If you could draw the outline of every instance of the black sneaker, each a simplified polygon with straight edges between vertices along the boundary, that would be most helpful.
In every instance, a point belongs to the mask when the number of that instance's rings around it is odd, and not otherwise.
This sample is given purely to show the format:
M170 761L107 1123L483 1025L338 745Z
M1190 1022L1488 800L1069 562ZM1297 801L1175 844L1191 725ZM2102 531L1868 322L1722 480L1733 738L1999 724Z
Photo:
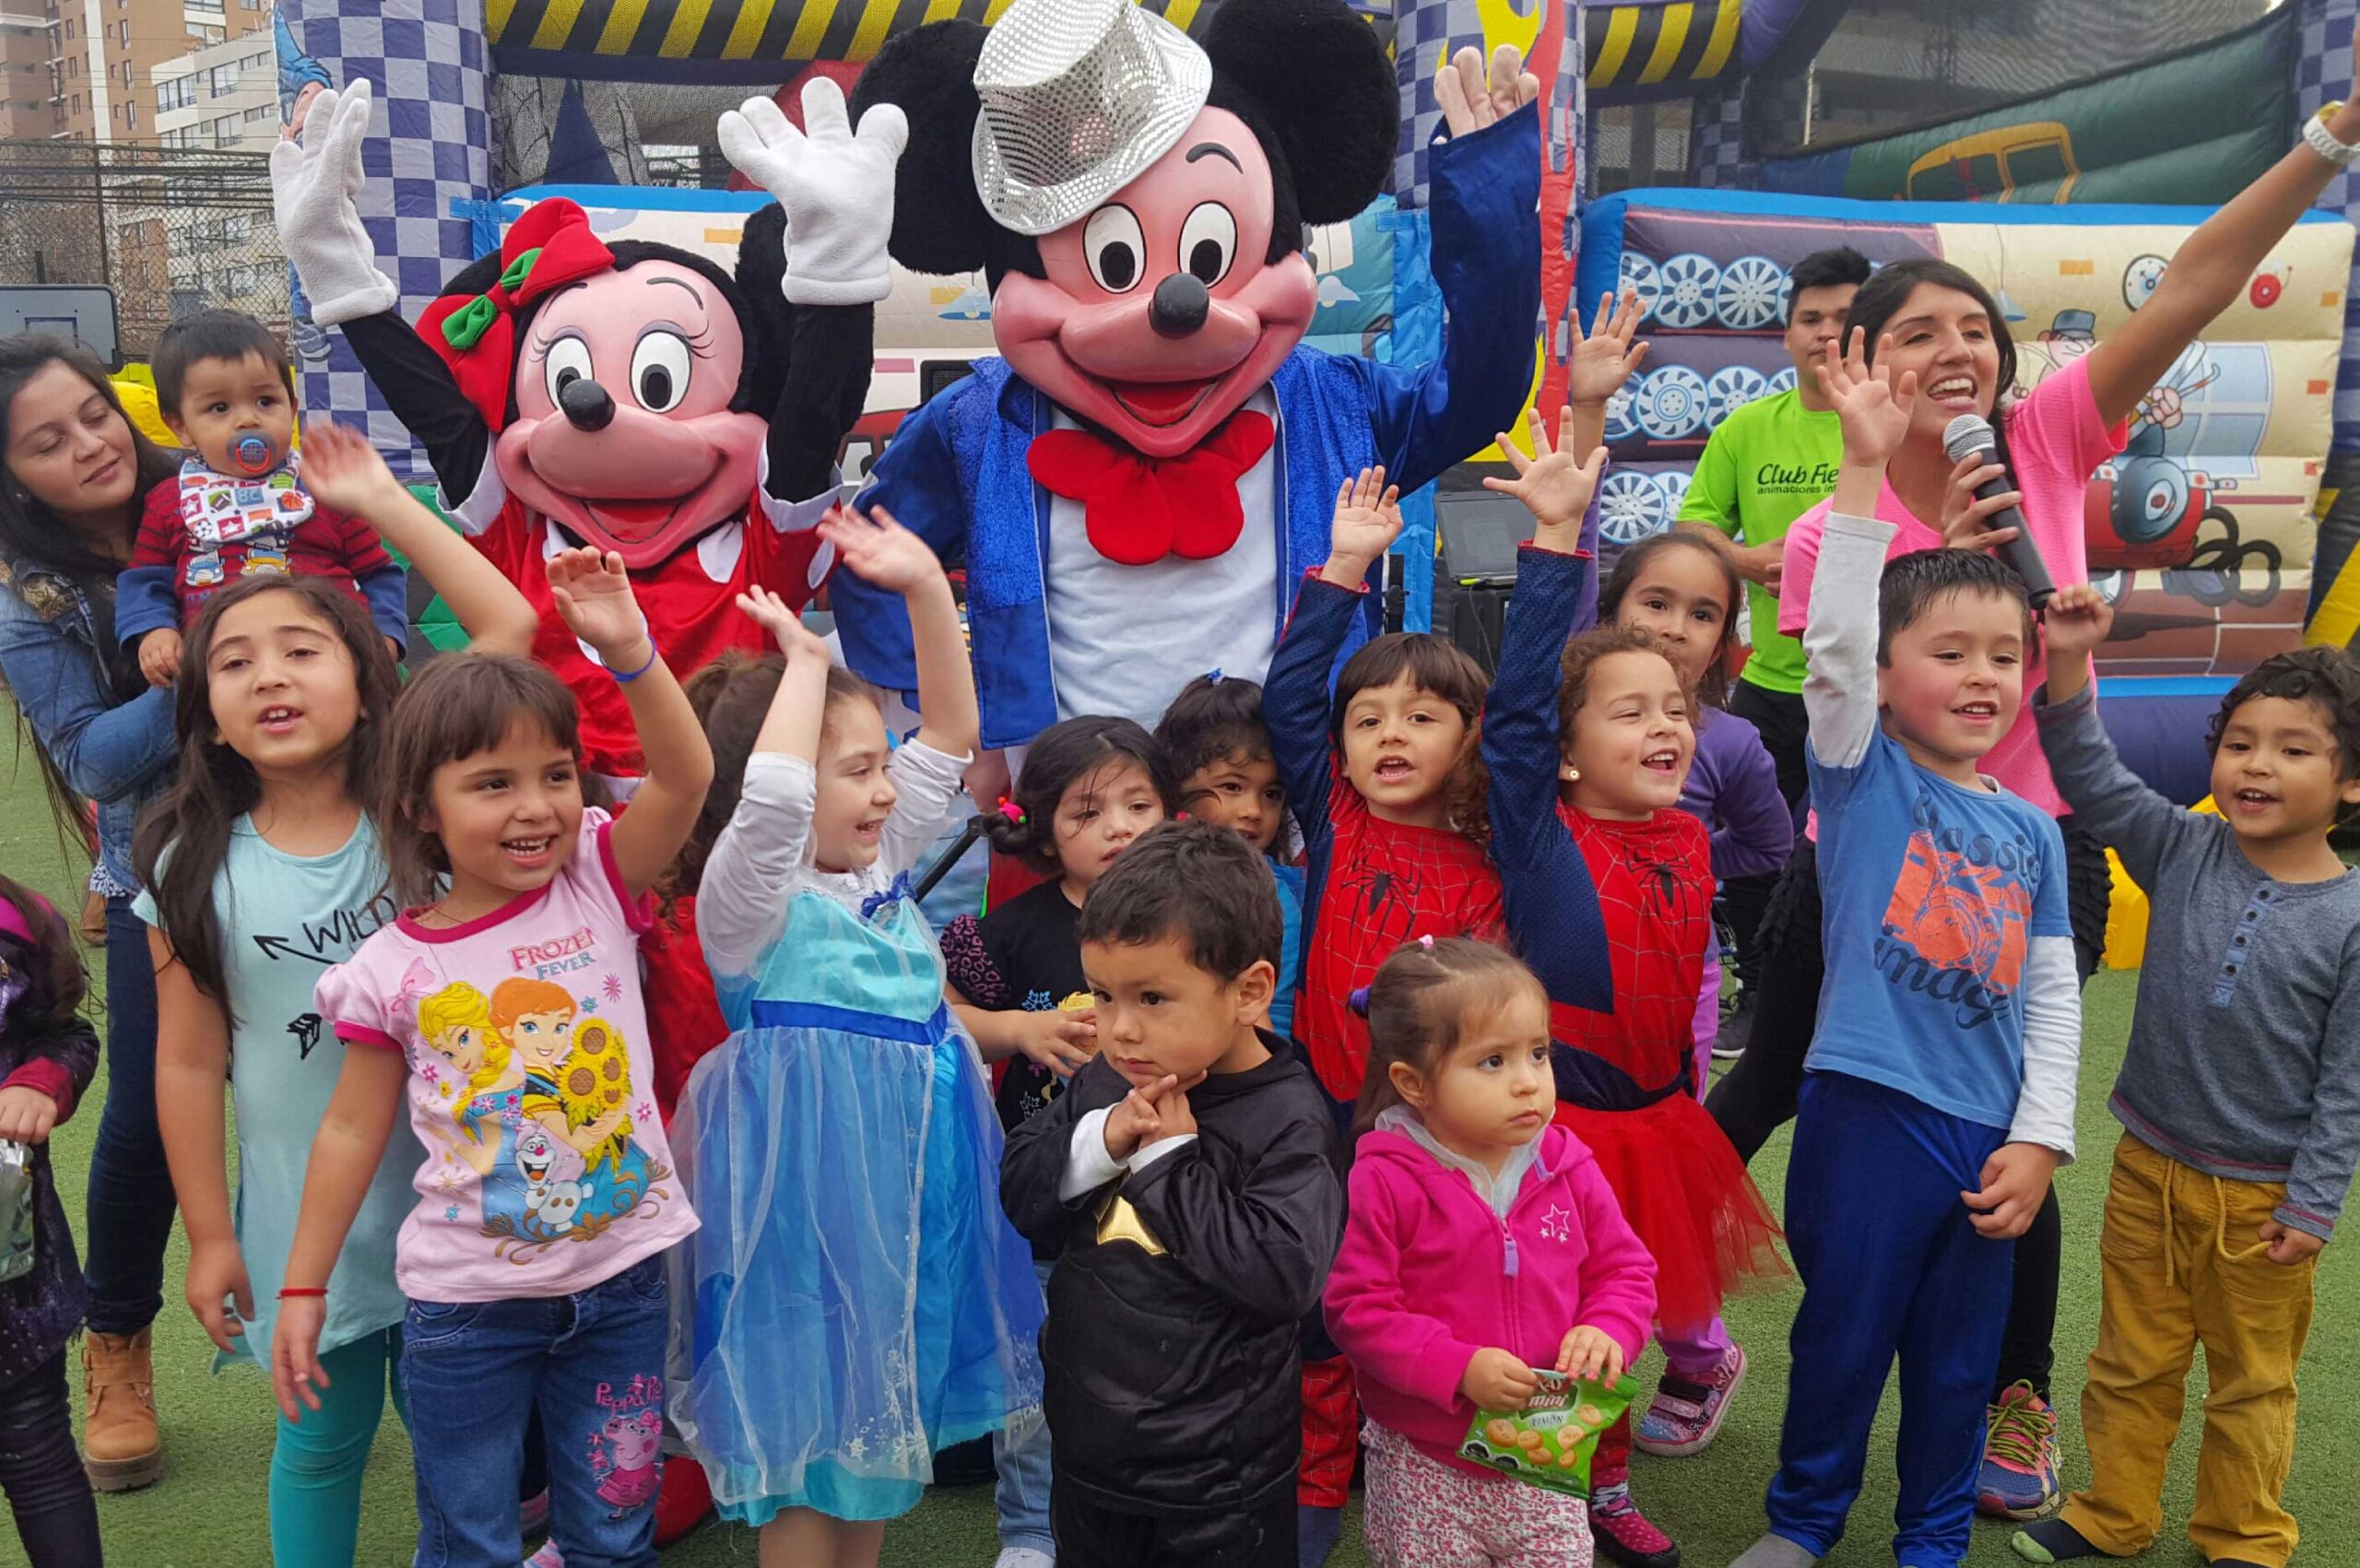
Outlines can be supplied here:
M1754 1017L1753 998L1750 991L1740 994L1733 1007L1724 1011L1711 1052L1712 1057L1721 1061L1741 1056L1746 1048Z

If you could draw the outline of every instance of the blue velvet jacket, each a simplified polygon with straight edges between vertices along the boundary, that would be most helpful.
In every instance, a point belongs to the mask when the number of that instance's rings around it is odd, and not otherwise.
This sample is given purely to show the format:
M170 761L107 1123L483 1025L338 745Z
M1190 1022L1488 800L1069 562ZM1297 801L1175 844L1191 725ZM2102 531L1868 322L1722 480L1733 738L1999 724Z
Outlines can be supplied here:
M1336 490L1363 467L1381 463L1406 492L1428 483L1514 423L1528 389L1540 305L1539 111L1530 105L1486 129L1437 144L1432 151L1432 266L1449 315L1441 359L1419 367L1396 367L1297 347L1269 382L1277 406L1277 558L1268 604L1274 630L1282 628L1296 582L1327 557ZM1032 437L1051 427L1050 401L995 358L978 360L972 375L912 413L879 458L860 504L880 504L967 572L969 618L985 747L1024 745L1058 718L1044 586L1051 498L1032 478L1024 459ZM877 686L911 694L916 684L908 623L901 599L841 572L831 586L847 663ZM1373 595L1355 644L1372 629L1378 608Z

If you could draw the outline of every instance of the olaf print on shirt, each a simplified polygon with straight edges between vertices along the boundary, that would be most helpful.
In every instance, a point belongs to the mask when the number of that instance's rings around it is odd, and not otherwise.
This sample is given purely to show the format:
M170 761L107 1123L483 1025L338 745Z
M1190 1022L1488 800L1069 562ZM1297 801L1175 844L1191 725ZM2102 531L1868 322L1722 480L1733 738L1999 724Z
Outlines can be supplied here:
M584 1016L589 1006L550 981L511 977L486 994L466 982L452 982L418 998L417 1032L424 1047L420 1070L448 1110L444 1158L473 1172L480 1185L480 1233L494 1240L494 1255L522 1263L563 1242L592 1242L626 1216L652 1217L671 1196L660 1184L672 1173L633 1140L633 1094L625 1040L606 1019ZM454 1193L443 1217L455 1224L471 1220Z

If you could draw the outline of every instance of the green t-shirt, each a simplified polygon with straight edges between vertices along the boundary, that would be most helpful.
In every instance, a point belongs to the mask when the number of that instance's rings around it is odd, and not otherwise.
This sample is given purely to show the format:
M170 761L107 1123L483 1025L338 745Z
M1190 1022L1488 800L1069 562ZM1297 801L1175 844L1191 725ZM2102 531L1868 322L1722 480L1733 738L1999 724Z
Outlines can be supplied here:
M1840 420L1835 412L1806 410L1796 391L1788 390L1745 404L1729 414L1712 434L1698 462L1678 521L1705 524L1749 547L1782 539L1795 520L1834 492L1841 454ZM1752 651L1741 678L1769 690L1799 694L1804 680L1805 662L1800 642L1779 631L1779 596L1757 585L1748 584Z

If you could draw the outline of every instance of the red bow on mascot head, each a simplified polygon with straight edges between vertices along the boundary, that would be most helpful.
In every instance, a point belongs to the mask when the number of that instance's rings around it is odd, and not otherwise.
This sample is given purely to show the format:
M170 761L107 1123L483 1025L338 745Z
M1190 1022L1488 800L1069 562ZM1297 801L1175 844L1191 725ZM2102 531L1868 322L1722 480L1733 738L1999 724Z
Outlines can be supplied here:
M757 478L766 424L777 376L749 362L746 304L729 278L704 258L667 246L629 241L605 245L573 201L555 197L537 203L510 228L498 256L480 263L423 312L418 329L496 435L494 461L509 494L594 547L617 552L632 572L653 567L711 529L741 514Z

